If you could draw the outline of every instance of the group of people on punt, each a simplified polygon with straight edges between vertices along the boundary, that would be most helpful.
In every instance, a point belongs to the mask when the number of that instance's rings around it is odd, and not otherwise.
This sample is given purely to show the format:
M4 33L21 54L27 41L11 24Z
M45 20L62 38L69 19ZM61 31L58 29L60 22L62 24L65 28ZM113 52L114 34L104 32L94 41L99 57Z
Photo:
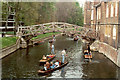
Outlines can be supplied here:
M57 60L56 61L55 63L51 62L52 63L46 62L46 64L44 64L44 70L47 70L56 68L60 66L61 65L61 61Z
M58 67L63 63L64 65L65 57L66 55L67 57L66 52L67 49L64 49L61 53L62 57L62 61L56 60L56 61L53 65L53 62L49 63L50 62L46 62L46 64L44 64L44 70L54 69L54 68ZM51 55L45 57L45 55L43 55L43 59L47 59L48 58L53 56L55 54L54 49L54 44L53 44L49 47L51 47ZM53 35L53 40L55 40L55 35ZM46 57L47 57L47 58L46 58Z
M46 70L53 69L58 67L62 64L64 64L65 58L67 56L66 51L68 49L64 49L61 53L62 57L62 61L56 60L56 61L53 65L53 62L49 63L50 62L46 62L46 64L44 64L44 70ZM44 59L44 56L43 57ZM50 57L50 56L49 55L49 57Z

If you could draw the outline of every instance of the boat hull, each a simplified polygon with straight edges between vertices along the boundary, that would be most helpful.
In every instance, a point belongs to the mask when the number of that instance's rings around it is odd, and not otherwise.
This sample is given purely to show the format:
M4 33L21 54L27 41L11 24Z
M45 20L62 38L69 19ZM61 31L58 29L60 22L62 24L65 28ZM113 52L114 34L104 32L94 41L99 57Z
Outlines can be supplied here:
M38 74L47 74L59 69L60 69L69 63L67 62L66 62L59 67L52 69L44 71L43 69L39 70L38 69Z

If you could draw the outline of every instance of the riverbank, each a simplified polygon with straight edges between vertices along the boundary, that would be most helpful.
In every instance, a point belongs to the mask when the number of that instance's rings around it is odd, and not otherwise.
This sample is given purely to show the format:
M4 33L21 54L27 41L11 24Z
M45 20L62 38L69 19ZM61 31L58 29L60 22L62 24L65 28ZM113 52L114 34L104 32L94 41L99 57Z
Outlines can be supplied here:
M3 44L2 46L4 45L5 48L4 48L1 50L2 52L0 56L0 59L6 57L8 55L19 49L19 48L21 48L21 39L20 38L17 39L16 37L15 38L9 37L9 40L7 40L8 38L6 39L6 37L4 37L3 41L2 41ZM56 33L46 33L46 34L40 34L40 35L38 35L37 37L35 37L32 39L33 42L34 43L35 41L40 41L40 40L44 41L51 38L52 37L52 35L55 35L58 36L60 34L59 32L56 32ZM12 41L9 41L9 40L12 40ZM34 45L34 44L31 44ZM4 42L4 43L3 43ZM29 45L28 45L29 46Z
M1 37L2 43L2 49L13 45L15 44L18 38L16 37Z

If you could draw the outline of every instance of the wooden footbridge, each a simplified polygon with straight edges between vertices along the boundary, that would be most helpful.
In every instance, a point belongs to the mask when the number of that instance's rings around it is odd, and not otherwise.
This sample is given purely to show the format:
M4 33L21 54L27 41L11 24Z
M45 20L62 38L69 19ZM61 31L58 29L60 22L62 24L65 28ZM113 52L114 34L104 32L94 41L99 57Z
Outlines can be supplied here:
M51 32L61 32L67 34L67 35L76 34L82 37L95 38L93 39L97 38L96 34L98 33L94 30L93 29L80 26L79 26L72 24L61 22L51 22L49 23L35 25L29 26L22 27L24 26L18 28L18 33L22 32L20 33L22 33L22 37L26 38L24 39L26 40L30 40L31 38L40 34L43 34Z

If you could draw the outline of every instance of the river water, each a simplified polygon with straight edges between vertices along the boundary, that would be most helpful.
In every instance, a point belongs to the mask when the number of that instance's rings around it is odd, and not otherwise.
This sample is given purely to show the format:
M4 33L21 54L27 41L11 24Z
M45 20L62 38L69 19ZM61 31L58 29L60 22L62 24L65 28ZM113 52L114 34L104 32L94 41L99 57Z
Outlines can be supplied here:
M55 47L56 57L54 60L58 59L61 60L61 56L60 52L65 48L67 48L67 55L68 53L67 59L69 62L69 64L60 70L57 70L52 73L48 75L42 76L43 75L38 75L37 71L43 68L43 66L39 66L39 61L42 57L42 56L50 53L50 45L47 39L45 42L35 46L32 46L27 49L20 49L16 51L8 56L2 59L2 78L45 78L43 77L52 78L116 78L116 79L120 78L120 68L119 68L107 58L104 55L97 52L93 52L93 58L91 62L86 62L88 61L83 58L83 49L85 46L85 44L80 40L76 42L71 38L64 36L58 36L57 38L56 36L56 41L54 43Z

